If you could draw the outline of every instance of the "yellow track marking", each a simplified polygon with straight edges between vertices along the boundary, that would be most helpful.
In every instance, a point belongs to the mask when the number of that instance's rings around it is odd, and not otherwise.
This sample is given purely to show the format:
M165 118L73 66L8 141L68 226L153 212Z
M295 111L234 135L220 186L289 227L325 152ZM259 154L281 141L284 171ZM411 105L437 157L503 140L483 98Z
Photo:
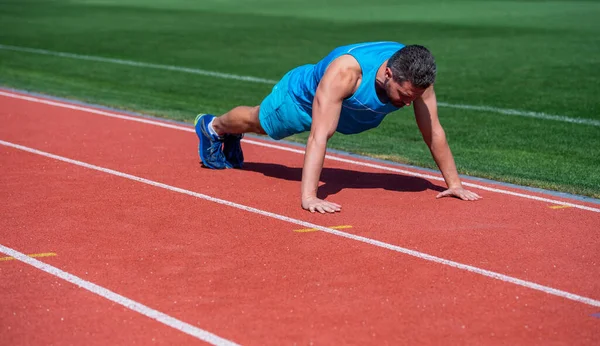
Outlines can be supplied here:
M30 254L26 256L33 257L50 257L57 256L57 254L56 253L48 252L50 253L46 253ZM12 257L0 257L0 261L6 261L13 260L16 258Z
M311 228L313 229L302 229L294 230L294 232L304 233L309 232L314 232L319 230L317 229ZM345 229L352 228L352 226L350 225L343 225L339 226L332 226L327 228L338 229Z
M559 209L570 208L570 206L564 205L552 205L554 206L549 206L549 208L554 209Z

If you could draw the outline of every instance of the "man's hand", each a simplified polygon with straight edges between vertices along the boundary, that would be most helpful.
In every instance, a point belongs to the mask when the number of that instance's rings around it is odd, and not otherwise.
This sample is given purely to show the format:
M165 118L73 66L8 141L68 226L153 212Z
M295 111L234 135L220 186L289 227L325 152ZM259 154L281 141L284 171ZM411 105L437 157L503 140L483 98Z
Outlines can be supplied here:
M475 193L460 187L456 188L450 188L440 193L436 196L436 198L440 198L444 197L451 196L457 197L463 200L473 201L481 199L482 197Z
M313 213L317 211L323 214L326 213L333 213L341 211L341 206L335 203L330 202L320 199L316 197L309 198L302 198L302 208L309 211Z

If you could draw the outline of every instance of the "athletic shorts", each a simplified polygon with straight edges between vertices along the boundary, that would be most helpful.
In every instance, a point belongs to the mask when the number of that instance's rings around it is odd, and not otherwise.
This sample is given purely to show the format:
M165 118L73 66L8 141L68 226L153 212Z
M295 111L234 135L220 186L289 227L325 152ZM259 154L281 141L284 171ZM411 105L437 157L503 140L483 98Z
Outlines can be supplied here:
M292 96L289 92L289 82L291 70L274 86L271 93L264 99L260 105L259 114L259 119L262 129L272 138L278 140L292 135L310 130L312 119L294 100Z

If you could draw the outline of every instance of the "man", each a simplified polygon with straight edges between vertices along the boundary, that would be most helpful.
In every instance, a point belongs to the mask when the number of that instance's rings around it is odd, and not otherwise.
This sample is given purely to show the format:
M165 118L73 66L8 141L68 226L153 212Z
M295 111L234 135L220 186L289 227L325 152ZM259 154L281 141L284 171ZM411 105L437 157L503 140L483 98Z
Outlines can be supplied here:
M204 166L215 169L238 168L243 165L243 155L240 144L243 133L251 132L268 135L277 141L293 134L311 130L307 143L301 182L301 195L302 207L310 212L331 213L342 210L340 205L317 198L317 188L324 161L327 143L336 131L345 134L359 133L378 126L387 114L412 103L417 124L449 188L436 197L454 196L464 200L478 200L480 196L463 188L443 129L438 120L436 98L433 88L436 72L435 59L425 47L414 45L405 46L395 42L370 42L338 47L317 63L298 67L288 72L274 87L272 91L257 107L240 106L219 117L207 114L197 116L195 127L200 141L199 154Z

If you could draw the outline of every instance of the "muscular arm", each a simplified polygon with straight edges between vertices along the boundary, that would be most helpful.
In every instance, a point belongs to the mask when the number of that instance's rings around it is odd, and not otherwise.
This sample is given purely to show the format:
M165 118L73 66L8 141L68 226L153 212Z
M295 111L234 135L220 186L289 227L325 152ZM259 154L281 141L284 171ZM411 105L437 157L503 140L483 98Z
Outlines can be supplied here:
M430 86L421 97L415 100L413 105L416 120L424 140L428 147L446 182L448 189L436 197L441 197L453 195L464 200L475 200L481 198L478 195L463 188L456 168L454 159L446 139L445 133L438 119L437 104L436 98L433 86Z
M333 212L341 210L339 205L321 200L317 198L317 188L325 157L327 142L335 133L338 123L343 100L354 92L361 77L361 71L357 62L351 56L342 56L334 61L327 69L317 88L313 102L312 123L309 137L307 143L303 169L301 187L302 207L312 212Z

